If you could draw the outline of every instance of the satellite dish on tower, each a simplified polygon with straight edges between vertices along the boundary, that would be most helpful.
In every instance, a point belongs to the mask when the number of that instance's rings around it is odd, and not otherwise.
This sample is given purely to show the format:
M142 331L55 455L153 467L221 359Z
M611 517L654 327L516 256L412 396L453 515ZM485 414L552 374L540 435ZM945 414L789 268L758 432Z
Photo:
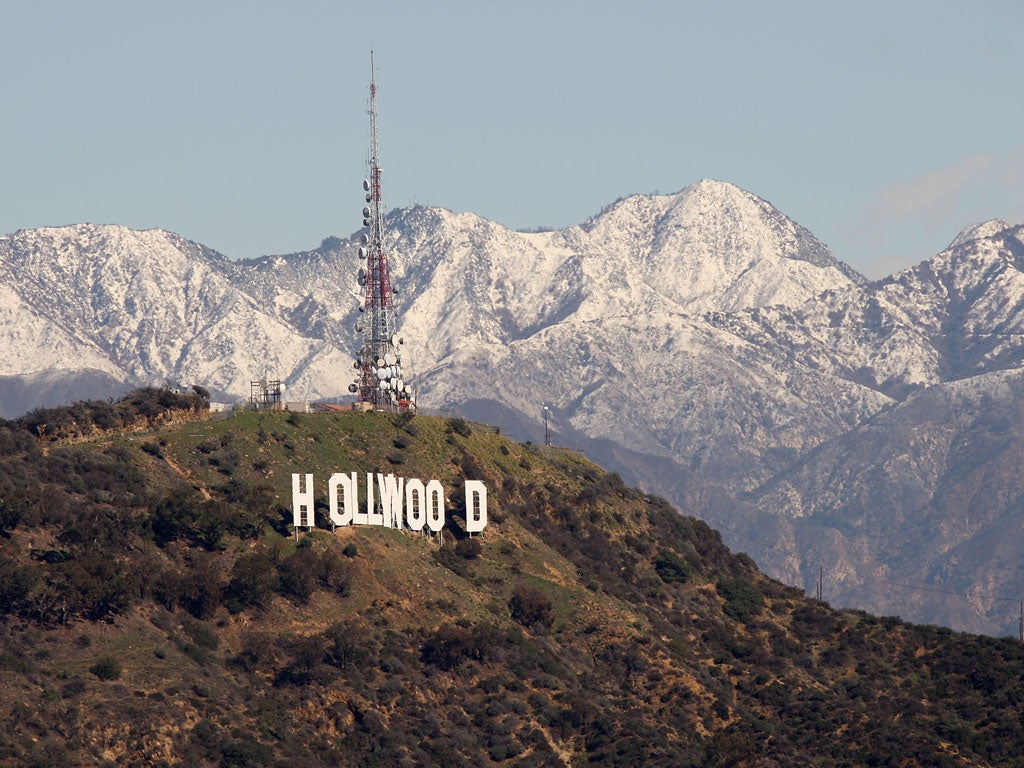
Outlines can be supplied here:
M385 218L381 197L381 166L379 156L375 81L371 76L370 89L370 148L368 170L363 182L366 204L362 209L363 227L357 249L357 256L364 261L357 270L357 279L365 294L358 308L363 314L356 326L357 331L362 333L360 349L355 367L358 372L356 386L361 398L370 402L368 407L386 410L407 410L409 403L399 395L408 386L405 382L397 346L403 343L395 334L397 324L395 315L397 288L392 282L388 252L383 248L388 237L382 229Z

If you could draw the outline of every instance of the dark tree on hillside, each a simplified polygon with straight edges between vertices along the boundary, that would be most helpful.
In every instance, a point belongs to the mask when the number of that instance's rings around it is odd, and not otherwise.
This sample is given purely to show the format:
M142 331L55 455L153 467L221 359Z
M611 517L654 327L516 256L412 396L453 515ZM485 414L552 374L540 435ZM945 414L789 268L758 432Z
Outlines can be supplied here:
M540 626L549 628L553 621L553 605L551 601L540 589L526 585L521 585L516 588L509 600L508 604L513 620L526 627Z

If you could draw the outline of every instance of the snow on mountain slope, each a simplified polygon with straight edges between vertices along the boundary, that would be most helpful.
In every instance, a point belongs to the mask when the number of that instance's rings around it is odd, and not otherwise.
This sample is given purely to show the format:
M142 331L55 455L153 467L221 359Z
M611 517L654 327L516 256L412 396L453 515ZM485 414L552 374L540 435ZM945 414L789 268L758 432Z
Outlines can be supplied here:
M625 199L591 221L586 227L590 246L632 266L658 292L692 312L737 309L778 304L797 305L828 289L846 286L864 279L832 258L823 244L760 198L727 183L705 179L672 196L637 196Z
M93 344L75 335L72 329L50 321L40 315L35 305L27 303L10 285L0 283L0 349L4 349L5 373L31 374L61 370L71 371L89 369L103 371L117 378L126 379L129 375L113 362Z
M306 337L261 309L251 297L235 288L215 266L223 257L162 229L138 232L117 226L80 225L19 232L0 239L0 283L3 287L5 321L0 328L0 339L8 346L6 376L38 372L38 360L58 361L49 367L91 368L119 375L129 382L161 383L167 380L201 383L216 392L241 397L248 393L250 381L266 370L300 371L286 383L298 385L297 397L311 396L330 386L346 356L329 344ZM32 333L33 344L24 344L27 333Z
M712 313L710 321L761 347L777 346L799 351L802 359L843 378L860 382L900 399L915 388L1018 366L1024 362L1024 245L1021 238L1024 227L988 227L993 234L983 237L976 228L973 235L958 237L954 246L915 267L869 285L826 292L798 307L778 306L731 313Z
M542 404L549 406L555 432L620 464L612 467L695 512L743 523L748 537L772 540L757 552L763 568L803 579L826 548L834 562L850 569L891 569L897 548L864 544L866 518L834 514L846 492L866 509L885 509L898 496L903 512L886 527L885 535L908 542L934 528L944 481L953 489L950 440L971 433L964 462L984 462L1000 424L967 417L1009 397L984 396L986 382L1024 366L1024 229L997 220L964 230L941 255L872 284L830 255L824 245L761 198L724 183L704 180L673 195L636 195L617 201L582 225L551 232L515 232L478 216L419 206L389 213L389 257L405 351L402 356L422 407L472 408L475 417L500 419L520 439L537 439ZM356 282L358 233L300 253L235 262L168 232L81 225L0 236L0 346L5 362L0 408L28 410L32 394L67 392L90 381L85 397L119 379L130 385L168 381L202 384L221 396L247 399L250 382L265 373L286 382L290 399L343 397L351 380L361 293ZM944 579L1004 579L1014 566L987 573L960 570L944 553L976 556L985 537L1016 522L1012 503L982 529L967 533L962 519L923 548L948 571ZM958 385L971 395L956 400L962 412L925 397L953 392ZM923 441L905 446L868 439L891 430ZM1013 478L1012 451L1001 451L1001 479ZM843 450L862 467L861 474L844 472ZM962 430L944 431L939 415L948 411ZM863 585L843 592L844 598L871 597Z

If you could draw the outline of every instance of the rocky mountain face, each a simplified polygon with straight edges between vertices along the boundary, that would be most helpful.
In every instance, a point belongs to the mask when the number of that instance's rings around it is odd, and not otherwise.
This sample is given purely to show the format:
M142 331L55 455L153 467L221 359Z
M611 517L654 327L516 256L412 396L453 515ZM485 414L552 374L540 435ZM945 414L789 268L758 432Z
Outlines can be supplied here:
M871 283L832 256L824 245L765 201L728 184L704 180L674 195L625 197L579 226L552 232L517 233L473 215L420 206L391 213L391 264L406 352L420 407L447 408L499 424L521 439L541 440L540 409L548 405L556 443L574 446L719 528L731 546L749 552L767 572L811 591L824 569L824 596L839 604L996 634L1016 630L1021 517L1013 480L1019 473L1021 325L1024 296L1024 228L992 221L961 233L946 251L908 271ZM219 399L244 400L263 372L286 382L289 400L341 398L349 383L360 295L355 281L357 236L327 239L315 250L236 263L168 232L85 226L16 232L0 239L0 346L7 362L0 404L8 416L60 398L100 396L132 383L201 383Z

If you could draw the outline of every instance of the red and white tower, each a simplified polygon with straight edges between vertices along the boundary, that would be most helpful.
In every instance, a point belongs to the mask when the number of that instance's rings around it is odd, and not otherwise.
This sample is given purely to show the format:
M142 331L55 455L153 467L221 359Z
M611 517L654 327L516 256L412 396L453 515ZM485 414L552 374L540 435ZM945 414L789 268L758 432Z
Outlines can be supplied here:
M355 363L359 379L348 389L358 395L359 400L381 410L409 410L413 408L413 387L406 381L399 348L405 342L396 335L397 319L390 273L389 256L385 246L377 117L375 73L371 51L370 114L370 151L368 163L368 177L363 182L366 205L362 210L364 228L358 253L362 263L358 271L358 282L364 289L364 300L360 308L362 315L356 329L361 338L358 358Z

